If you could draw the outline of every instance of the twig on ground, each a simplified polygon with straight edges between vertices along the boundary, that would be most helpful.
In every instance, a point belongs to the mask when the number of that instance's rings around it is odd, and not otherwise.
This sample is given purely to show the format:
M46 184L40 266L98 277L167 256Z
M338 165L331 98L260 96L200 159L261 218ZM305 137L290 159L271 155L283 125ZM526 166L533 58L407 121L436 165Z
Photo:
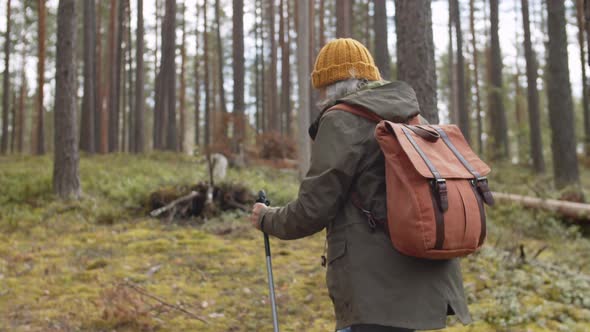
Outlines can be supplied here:
M135 291L140 294L149 298L161 304L162 305L170 308L184 313L190 317L198 320L204 323L209 324L209 322L205 319L179 306L171 304L156 296L149 293L143 288L128 281L124 282L121 285Z

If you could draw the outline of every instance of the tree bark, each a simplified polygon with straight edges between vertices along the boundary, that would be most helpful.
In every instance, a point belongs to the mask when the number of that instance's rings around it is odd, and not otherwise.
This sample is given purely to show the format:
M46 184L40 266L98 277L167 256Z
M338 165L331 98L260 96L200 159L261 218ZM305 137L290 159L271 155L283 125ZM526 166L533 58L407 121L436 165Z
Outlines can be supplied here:
M128 83L127 94L128 109L127 120L127 134L122 136L123 141L127 142L128 146L126 151L133 152L135 143L134 126L135 125L134 106L134 97L133 64L133 47L131 21L131 0L125 0L126 29L127 37L126 47L127 67L127 79Z
M539 97L537 88L538 66L535 53L532 48L530 28L528 0L521 0L521 7L523 18L524 42L524 47L526 63L527 86L527 97L528 105L529 125L531 152L531 158L533 163L533 167L536 173L545 173L545 163L543 155L543 147L541 131L539 104Z
M109 81L108 108L108 152L115 152L118 148L118 120L120 77L119 45L118 41L119 31L119 12L117 9L118 2L122 2L124 0L111 0L109 32Z
M584 27L585 23L584 10L584 0L576 0L577 15L578 35L578 42L580 53L580 59L582 66L581 70L582 78L582 100L583 110L584 132L584 140L585 152L587 156L590 156L590 110L588 90L588 79L586 69L586 62L585 43L584 36L585 32Z
M82 103L82 116L80 136L80 149L90 153L95 153L95 147L94 120L96 103L95 96L96 69L95 66L95 46L96 28L95 23L96 13L94 0L86 0L83 5L84 15L83 29L84 33L83 49L84 65L84 91Z
M461 25L461 18L459 4L459 0L450 0L453 1L453 9L455 13L454 17L456 40L457 62L457 82L458 92L457 90L458 98L458 125L469 144L471 142L470 127L470 119L467 106L465 79L465 66L463 52L463 41Z
M21 75L21 83L18 101L17 130L18 128L17 137L16 149L18 153L22 153L24 150L24 134L26 131L26 116L25 99L27 90L26 86L25 67L26 65L23 60L23 67ZM24 55L23 58L24 61Z
M11 1L7 0L6 15L6 25L4 49L5 56L3 78L3 97L2 101L3 105L2 124L2 134L0 146L0 154L5 154L8 152L9 134L9 126L10 100L10 86L9 82L10 78L10 51L11 37L10 33L11 27Z
M436 74L432 25L431 0L399 0L395 2L396 10L397 56L398 79L407 82L415 90L422 114L429 122L435 124L439 122L439 117L437 107Z
M470 0L470 30L471 34L472 54L474 70L474 82L476 101L477 134L478 150L478 154L483 154L483 142L482 138L483 134L483 126L481 113L482 113L480 90L479 79L479 70L478 51L476 37L474 11L475 13L474 4L474 0Z
M136 69L135 76L136 74L135 85L135 109L134 113L135 119L134 130L135 142L133 152L138 153L143 153L145 148L144 117L145 100L144 93L144 29L143 6L143 0L137 0L137 21L136 44Z
M180 115L179 128L178 151L183 152L185 151L185 142L186 120L186 80L185 76L186 58L186 19L185 15L186 9L186 3L182 3L182 35L180 51L181 53L180 84L179 99L179 111Z
M560 1L547 1L548 34L549 38L548 45L547 72L547 91L550 120L552 135L552 147L555 184L559 189L569 185L579 184L579 174L576 151L576 146L574 123L573 106L569 73L565 12L564 2Z
M234 151L238 151L244 140L245 134L245 122L244 111L245 107L244 102L244 85L245 69L244 46L244 26L243 22L244 8L244 0L233 0L233 69L234 91Z
M46 0L38 0L38 14L39 18L38 23L38 54L37 77L36 109L36 126L33 137L33 153L37 155L43 155L45 152L44 112L43 105L44 93L43 89L44 83L45 61L46 23L46 8L45 6Z
M310 2L306 1L302 1L298 3L296 19L298 20L297 42L298 46L297 52L299 95L298 134L299 175L301 179L308 172L310 161L310 144L307 132L309 125L309 115L308 102L310 95L310 86L308 80L303 78L309 77L310 69L308 58L310 45L309 44L309 28L310 24L308 15ZM337 4L343 2L338 0Z
M178 146L177 139L176 112L176 63L175 59L176 39L176 0L166 0L166 11L164 19L162 38L162 54L161 71L163 80L161 88L166 90L164 101L167 103L164 114L167 115L166 149L172 151L176 151Z
M352 14L353 0L337 0L336 3L336 38L348 38L352 37Z
M63 199L71 198L78 199L81 193L79 173L79 157L77 140L76 115L76 60L75 62L77 39L76 0L60 0L58 10L56 65L56 76L54 118L55 127L54 136L55 148L53 178L54 193Z
M103 153L108 153L108 115L106 105L107 101L108 85L109 81L104 77L102 68L103 63L102 42L102 11L101 9L104 2L97 0L96 5L97 11L96 16L97 26L96 49L95 62L96 60L96 79L97 79L95 96L96 100L95 129L95 147L98 152Z
M268 0L268 16L269 36L268 34L270 51L270 67L268 71L268 102L268 120L271 132L280 132L280 122L279 111L277 107L277 56L276 38L275 29L275 5L274 0Z
M200 104L201 85L200 76L200 70L199 72L201 58L199 56L199 32L198 30L200 13L198 4L197 3L196 14L195 43L196 47L195 48L194 71L195 84L194 91L195 91L194 96L195 111L194 116L195 125L194 142L195 146L200 146L201 142L200 135L201 137Z
M217 137L218 139L226 137L228 128L227 123L227 110L225 94L224 83L224 77L223 70L224 66L223 55L223 42L221 38L220 25L221 13L220 4L220 0L216 0L215 5L216 34L217 40L217 55L218 73L219 95L220 106L221 114L221 123L215 123L222 127L218 129L219 134L223 134L223 137Z
M260 26L259 22L260 0L255 0L255 10L256 16L254 20L255 46L255 104L256 108L255 119L256 134L260 133L262 130L262 120L261 120L263 112L262 109L263 105L262 100L263 98L261 94L261 81L260 66L262 55L260 39Z
M374 0L374 24L373 26L374 30L375 60L376 64L380 71L382 78L386 80L391 80L390 56L388 48L387 14L386 5L386 0Z
M319 40L320 48L323 47L326 43L326 39L325 18L325 0L320 0L319 3ZM289 0L287 0L287 4L289 4Z
M489 116L491 121L492 133L492 141L493 159L507 159L509 155L508 140L508 130L503 98L503 85L502 70L503 66L501 54L498 30L499 26L498 13L498 0L490 0L491 41L491 77L489 97Z
M281 91L280 112L281 132L290 138L291 133L290 112L291 114L290 103L290 95L291 91L290 82L290 50L289 25L288 0L280 0L280 29L279 33L281 52Z
M208 35L207 4L208 0L204 0L203 11L203 63L205 68L204 72L204 76L205 102L205 115L204 142L205 148L208 152L210 146L211 130L210 102L209 77L209 63L208 48L209 50L208 41Z

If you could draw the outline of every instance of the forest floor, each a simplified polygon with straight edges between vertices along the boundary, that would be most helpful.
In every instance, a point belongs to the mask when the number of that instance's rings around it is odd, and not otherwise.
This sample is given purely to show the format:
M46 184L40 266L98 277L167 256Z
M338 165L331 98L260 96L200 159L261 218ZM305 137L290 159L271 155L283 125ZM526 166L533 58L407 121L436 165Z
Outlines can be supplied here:
M144 206L150 192L166 186L196 183L207 179L203 161L196 158L164 153L154 153L141 156L117 155L81 157L81 174L84 196L80 202L58 202L51 193L51 157L0 157L0 331L272 331L268 298L262 234L250 227L244 212L226 212L216 219L173 222L149 218ZM474 324L464 327L450 317L448 331L590 331L590 240L580 227L565 224L549 214L524 210L516 206L499 205L489 209L489 235L486 246L478 253L462 260L465 285ZM320 265L324 232L295 242L271 239L280 323L283 331L333 331L334 319L324 280L325 270ZM229 170L227 181L244 184L253 190L265 188L274 205L283 204L296 196L298 186L295 172L256 167L245 170ZM502 183L492 175L491 183L496 191L556 195L545 186L549 179L535 179L527 169L511 166L498 166L502 171ZM590 172L583 175L586 188L590 188Z

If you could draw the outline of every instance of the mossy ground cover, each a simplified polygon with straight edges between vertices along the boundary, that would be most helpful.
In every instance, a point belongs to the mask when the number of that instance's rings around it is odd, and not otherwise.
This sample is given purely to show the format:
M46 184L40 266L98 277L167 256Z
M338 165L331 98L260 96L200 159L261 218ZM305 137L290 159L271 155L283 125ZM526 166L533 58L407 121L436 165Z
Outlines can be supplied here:
M150 192L162 187L196 183L206 179L204 163L198 158L162 153L138 156L118 155L83 157L80 163L84 198L77 202L59 202L51 195L51 161L49 157L13 157L0 159L0 331L272 331L268 300L262 234L250 228L242 212L230 212L206 221L197 219L171 223L149 218L143 206ZM549 214L527 211L508 204L489 209L489 235L486 247L479 253L462 260L466 290L475 323L465 328L450 318L448 331L590 331L590 240L576 226L567 226ZM332 331L333 315L324 280L325 270L319 265L324 242L322 233L309 238L293 241L271 240L281 326L283 331ZM246 170L229 170L228 181L241 183L255 190L265 188L274 204L283 204L297 195L297 181L294 172L252 167ZM494 182L498 188L512 192L529 193L543 189L526 170L503 165L503 178ZM205 319L206 323L188 314L162 305L150 295ZM141 287L149 296L142 295L125 284Z

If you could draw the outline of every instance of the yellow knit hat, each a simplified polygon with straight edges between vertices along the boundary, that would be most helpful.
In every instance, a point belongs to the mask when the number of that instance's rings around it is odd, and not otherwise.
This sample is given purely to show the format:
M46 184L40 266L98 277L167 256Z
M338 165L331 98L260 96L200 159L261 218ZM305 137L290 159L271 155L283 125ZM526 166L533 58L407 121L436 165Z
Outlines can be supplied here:
M312 75L312 83L314 88L322 88L338 81L354 78L359 79L366 79L370 81L382 80L379 71L375 64L374 60L367 48L359 42L350 38L341 38L329 42L321 49L317 57Z

